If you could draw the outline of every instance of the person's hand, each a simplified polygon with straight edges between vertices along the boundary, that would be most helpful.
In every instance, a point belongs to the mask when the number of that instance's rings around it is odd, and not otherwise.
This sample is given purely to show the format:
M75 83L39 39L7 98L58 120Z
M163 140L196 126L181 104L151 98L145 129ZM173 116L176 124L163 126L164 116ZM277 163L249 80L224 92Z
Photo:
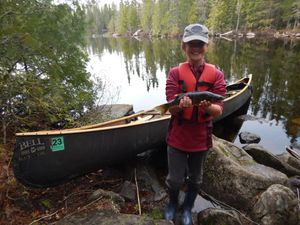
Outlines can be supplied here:
M221 115L222 114L222 110L221 106L220 106L216 104L212 104L210 101L204 100L202 101L201 101L199 105L204 111L212 116L214 117L212 118L216 118L216 117Z
M200 102L199 105L201 107L205 110L206 110L213 104L211 102L207 100L204 100Z
M181 108L191 107L192 105L192 101L189 97L185 96L180 100L179 107L179 108L183 109Z

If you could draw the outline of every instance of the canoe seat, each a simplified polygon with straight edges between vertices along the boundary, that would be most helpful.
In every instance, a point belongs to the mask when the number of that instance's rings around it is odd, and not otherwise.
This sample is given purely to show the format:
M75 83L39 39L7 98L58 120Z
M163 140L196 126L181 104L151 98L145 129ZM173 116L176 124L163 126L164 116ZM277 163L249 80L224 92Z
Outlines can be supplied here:
M238 91L232 90L231 91L227 91L225 95L225 99L226 98L230 97L236 94L237 92L238 94Z
M143 122L151 120L155 115L151 115L152 114L148 115L142 115L135 118L135 120L133 120L129 121L130 124L143 123Z
M138 120L146 121L151 119L155 116L153 115L147 115L145 116L140 116L136 117L138 118Z

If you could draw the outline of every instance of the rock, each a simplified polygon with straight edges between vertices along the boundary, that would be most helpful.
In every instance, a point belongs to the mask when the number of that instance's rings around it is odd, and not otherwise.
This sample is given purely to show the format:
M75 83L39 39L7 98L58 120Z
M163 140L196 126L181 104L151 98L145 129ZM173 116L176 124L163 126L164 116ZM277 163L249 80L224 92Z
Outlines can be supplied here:
M90 110L81 117L80 118L80 123L83 124L95 124L110 120L116 119L122 117L129 115L133 113L133 107L132 105L124 104L113 104L111 105L103 105L97 106ZM59 123L58 126L62 126Z
M111 191L107 191L102 189L98 189L92 193L89 197L88 200L91 202L101 197L109 198L110 199L115 203L120 204L118 205L123 205L125 202L124 198L120 196L120 195L116 193Z
M112 37L116 38L121 36L121 35L117 33L113 33L115 34L112 34Z
M300 175L300 170L291 166L283 161L278 157L270 152L262 146L257 144L250 144L243 147L243 149L247 151L246 152L252 156L255 161L261 164L271 167L280 171L288 176Z
M202 188L205 192L217 199L222 201L238 209L246 209L251 206L250 201L257 195L268 188L271 184L279 184L288 185L288 179L286 175L272 168L256 163L247 152L231 143L213 136L213 141L214 147L209 153L205 167Z
M274 184L267 189L264 193L262 193L258 200L255 204L252 211L252 216L256 221L262 225L281 225L285 224L292 225L299 225L300 221L298 208L296 195L288 188L279 184Z
M249 38L254 38L255 37L255 33L251 32L247 32L246 37Z
M139 36L142 31L143 33L143 30L142 29L138 29L132 36Z
M202 211L198 214L198 225L222 225L220 224L229 225L242 225L242 223L240 219L238 214L235 211L231 210L226 210L213 208L209 208Z
M118 118L129 115L133 113L133 105L127 104L114 104L110 105L103 105L99 106L100 111L104 112L108 114L113 118Z
M150 218L145 216L141 216L125 214L117 214L111 211L100 211L92 210L94 211L80 212L66 217L56 223L58 225L114 225L118 224L121 225L125 224L136 225L171 225L174 223L166 221L162 220L154 220Z
M289 180L289 186L290 188L297 196L300 195L300 176L293 176L295 177L290 177Z
M282 161L299 170L300 170L300 160L299 160L287 153L285 153L283 154L277 155L278 158Z
M115 211L113 212L118 213L120 212L122 207L124 206L125 202L124 198L123 198L119 195L118 194L111 191L107 191L102 189L99 189L95 191L88 197L89 204L90 203L94 201L96 205L96 202L101 202L106 201L103 199L106 199L107 205L106 204L106 209L110 208L110 210Z
M255 143L259 143L261 139L258 135L248 132L241 132L239 135L240 143L245 144Z
M159 201L166 197L167 195L166 191L165 190L161 185L155 173L151 167L146 165L139 165L137 172L138 180L142 180L144 184L145 187L150 191L150 190L154 192L154 195L152 201Z
M134 201L136 200L136 186L132 183L128 181L125 181L123 184L122 188L119 194L126 199L133 202Z

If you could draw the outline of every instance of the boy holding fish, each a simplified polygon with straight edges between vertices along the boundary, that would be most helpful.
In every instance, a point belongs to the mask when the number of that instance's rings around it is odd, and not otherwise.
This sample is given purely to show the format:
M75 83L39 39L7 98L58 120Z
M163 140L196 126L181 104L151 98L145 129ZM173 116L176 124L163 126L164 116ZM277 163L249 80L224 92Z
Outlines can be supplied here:
M192 215L191 211L202 181L203 171L203 167L208 151L212 146L212 120L222 114L223 107L222 98L225 94L226 90L226 86L223 73L213 65L205 62L204 57L208 49L208 30L204 25L198 24L191 24L185 28L182 40L182 49L188 61L173 68L169 71L166 87L166 95L168 103L167 108L171 114L171 119L166 140L168 145L168 174L166 182L169 192L169 202L164 213L166 220L174 220L177 207L179 190L186 180L187 190L183 206L183 211L181 221L183 225L192 225ZM167 109L159 108L162 112Z

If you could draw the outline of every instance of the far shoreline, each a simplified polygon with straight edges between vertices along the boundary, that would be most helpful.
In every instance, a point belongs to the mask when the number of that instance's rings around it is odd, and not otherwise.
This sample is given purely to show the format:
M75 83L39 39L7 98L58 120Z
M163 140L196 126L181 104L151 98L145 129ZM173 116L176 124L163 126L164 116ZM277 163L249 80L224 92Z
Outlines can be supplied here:
M247 30L233 31L233 30L222 33L210 33L210 37L214 38L215 37L219 37L224 39L228 39L230 42L232 38L233 39L247 38L249 39L253 38L262 39L262 38L266 39L287 39L296 40L296 41L300 40L300 30L298 29L295 30L291 29L278 30L270 29L266 29L264 30ZM92 34L93 39L99 35L109 38L111 37L116 38L120 37L125 38L131 38L133 37L139 40L155 38L170 39L181 39L181 35L154 35L147 33L143 32L141 29L133 33L129 32L123 35L121 35L117 33L110 33L108 32L100 34Z

